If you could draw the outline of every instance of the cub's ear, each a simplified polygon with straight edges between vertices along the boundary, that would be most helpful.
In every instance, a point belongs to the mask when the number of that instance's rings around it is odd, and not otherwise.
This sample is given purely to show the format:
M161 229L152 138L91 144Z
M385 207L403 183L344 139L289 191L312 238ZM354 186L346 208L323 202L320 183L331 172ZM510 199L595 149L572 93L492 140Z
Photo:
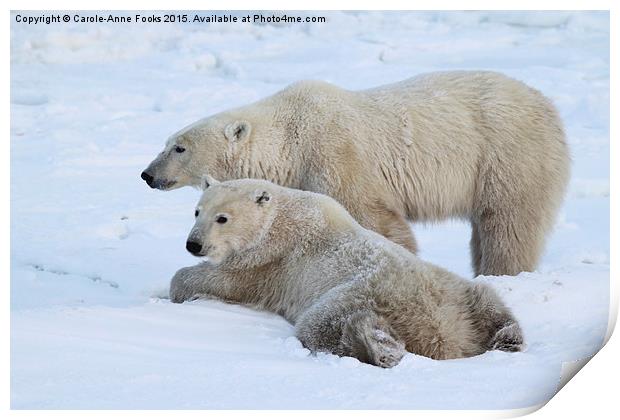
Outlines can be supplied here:
M201 180L201 186L202 190L205 190L211 186L218 184L220 182L216 180L207 174L204 174Z
M255 194L255 202L260 205L266 204L266 203L270 201L271 198L269 193L265 191L257 191Z
M248 121L242 120L238 120L234 122L227 125L224 130L224 134L227 139L232 142L239 142L244 140L248 138L251 132L251 125Z

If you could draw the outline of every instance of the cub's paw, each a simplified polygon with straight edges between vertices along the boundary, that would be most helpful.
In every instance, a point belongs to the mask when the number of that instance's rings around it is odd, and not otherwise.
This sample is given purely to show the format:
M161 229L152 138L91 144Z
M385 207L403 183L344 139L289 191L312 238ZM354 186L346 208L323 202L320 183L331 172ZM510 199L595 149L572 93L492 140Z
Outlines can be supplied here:
M349 317L343 328L342 343L346 354L350 355L363 362L385 368L389 368L398 364L406 352L404 343L396 338L396 335L384 318L380 317L371 311L359 311Z
M509 352L517 352L523 350L524 346L523 334L518 324L516 323L512 323L503 327L497 331L494 337L491 341L491 347L493 350L497 350Z
M171 302L176 303L181 303L185 301L190 299L194 294L187 286L185 280L189 271L189 268L182 268L176 272L171 281L169 295Z
M377 329L373 331L371 339L368 343L370 362L375 365L384 368L390 368L395 366L399 363L406 353L405 344L395 339L382 330Z

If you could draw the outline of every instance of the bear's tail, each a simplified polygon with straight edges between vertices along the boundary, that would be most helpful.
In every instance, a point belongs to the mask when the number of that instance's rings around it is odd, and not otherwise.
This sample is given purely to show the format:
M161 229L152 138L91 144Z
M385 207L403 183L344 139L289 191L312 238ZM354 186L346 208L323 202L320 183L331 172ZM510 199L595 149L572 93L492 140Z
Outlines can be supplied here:
M522 331L517 321L514 317L511 311L507 308L493 289L487 285L479 283L473 285L469 291L469 297L468 302L471 313L473 323L483 346L487 350L498 350L510 352L515 352L523 350L524 346L524 339Z

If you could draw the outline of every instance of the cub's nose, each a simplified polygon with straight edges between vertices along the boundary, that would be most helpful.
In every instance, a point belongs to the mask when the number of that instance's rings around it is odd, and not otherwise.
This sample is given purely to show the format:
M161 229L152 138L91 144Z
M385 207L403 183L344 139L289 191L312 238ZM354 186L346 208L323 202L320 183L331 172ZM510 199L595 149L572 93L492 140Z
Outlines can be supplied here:
M141 174L141 178L150 186L151 186L154 179L154 177L150 175L146 172L142 172Z
M195 255L196 255L201 251L202 247L202 245L198 243L191 241L187 241L186 244L186 250Z

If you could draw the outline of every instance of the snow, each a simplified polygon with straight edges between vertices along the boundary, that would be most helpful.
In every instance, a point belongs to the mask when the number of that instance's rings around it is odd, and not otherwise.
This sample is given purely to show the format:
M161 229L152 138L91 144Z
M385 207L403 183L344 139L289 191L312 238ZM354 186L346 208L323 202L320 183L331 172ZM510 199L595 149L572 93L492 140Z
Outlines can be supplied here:
M11 408L484 408L519 408L547 402L556 391L562 363L590 356L602 346L609 318L609 15L604 12L329 12L327 24L260 25L242 24L17 24L12 13L11 45ZM528 349L516 355L494 351L470 359L435 361L410 354L396 368L385 370L328 354L310 355L294 336L294 328L279 316L210 300L173 305L166 298L169 279L178 268L198 263L183 249L199 193L189 188L164 193L149 189L138 175L162 148L167 136L201 117L264 97L299 79L321 79L355 90L400 80L422 72L448 69L485 69L501 71L543 91L557 104L566 126L573 161L572 178L565 204L538 271L517 276L477 279L494 285L523 325ZM424 257L469 278L469 226L456 220L436 225L414 227Z

